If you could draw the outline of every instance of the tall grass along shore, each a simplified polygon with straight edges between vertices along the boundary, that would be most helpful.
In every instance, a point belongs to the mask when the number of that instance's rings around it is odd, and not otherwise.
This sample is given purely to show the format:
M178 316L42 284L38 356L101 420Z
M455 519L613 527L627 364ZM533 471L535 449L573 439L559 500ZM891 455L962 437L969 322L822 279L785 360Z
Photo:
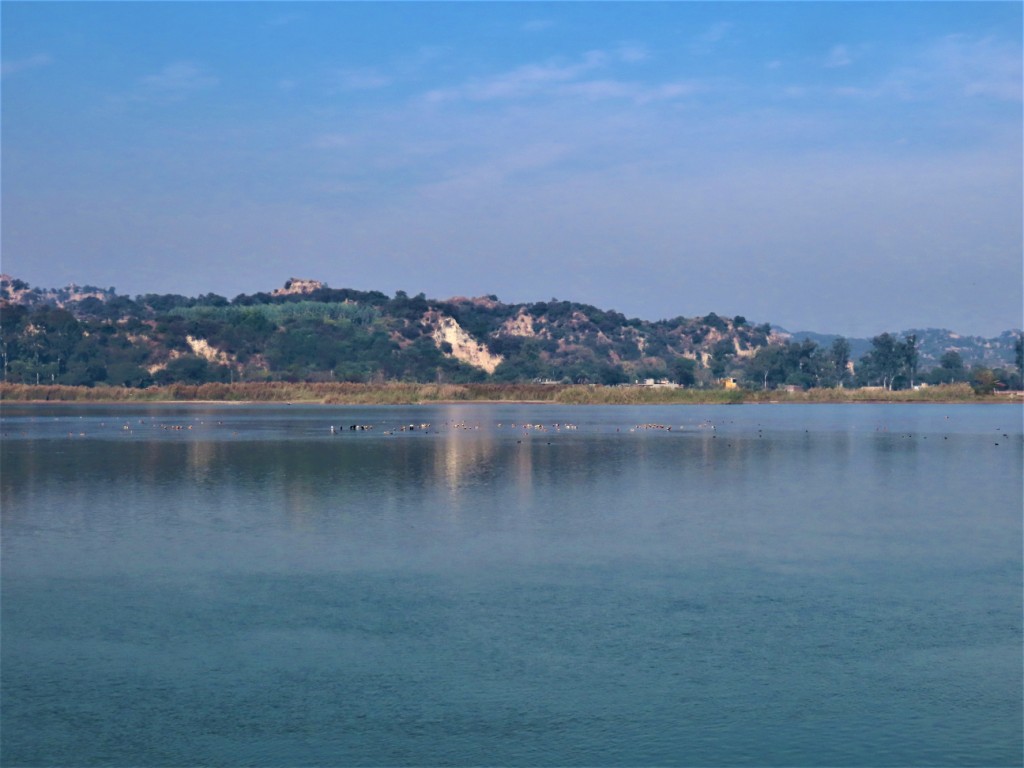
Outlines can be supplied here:
M116 387L83 387L0 383L0 402L155 402L190 401L308 403L368 405L429 403L434 402L531 402L569 404L681 404L920 402L1022 402L1021 393L977 395L968 384L941 385L917 390L888 391L876 389L812 389L798 392L702 389L667 389L636 386L553 385L547 384L430 384L391 382L373 384L357 383L209 383L198 385L177 384L139 389Z

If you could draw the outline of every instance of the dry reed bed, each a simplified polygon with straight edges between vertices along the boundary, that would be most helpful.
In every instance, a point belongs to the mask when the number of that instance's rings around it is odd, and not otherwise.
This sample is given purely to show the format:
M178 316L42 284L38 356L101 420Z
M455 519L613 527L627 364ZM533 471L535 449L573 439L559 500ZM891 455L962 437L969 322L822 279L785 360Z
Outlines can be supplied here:
M528 402L568 404L623 404L627 405L666 404L809 403L851 403L874 402L912 403L945 402L1008 402L1007 396L979 396L965 383L894 392L853 389L813 389L803 392L679 389L526 384L426 384L395 382L375 384L353 383L306 383L264 382L260 383L210 383L198 385L177 384L141 389L114 387L81 387L0 383L0 402L157 402L180 401L265 402L381 405L441 402Z

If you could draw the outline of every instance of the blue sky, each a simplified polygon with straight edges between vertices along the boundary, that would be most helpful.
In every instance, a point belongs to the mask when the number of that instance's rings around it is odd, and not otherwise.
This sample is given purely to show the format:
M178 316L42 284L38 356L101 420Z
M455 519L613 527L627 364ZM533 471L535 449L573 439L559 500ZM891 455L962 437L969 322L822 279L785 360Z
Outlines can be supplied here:
M131 295L144 292L235 295L273 289L292 276L320 279L332 286L423 293L435 298L494 293L507 302L571 299L649 319L717 313L790 327L859 336L933 325L985 336L1022 325L1022 3L454 3L2 3L2 269L35 285L95 284Z

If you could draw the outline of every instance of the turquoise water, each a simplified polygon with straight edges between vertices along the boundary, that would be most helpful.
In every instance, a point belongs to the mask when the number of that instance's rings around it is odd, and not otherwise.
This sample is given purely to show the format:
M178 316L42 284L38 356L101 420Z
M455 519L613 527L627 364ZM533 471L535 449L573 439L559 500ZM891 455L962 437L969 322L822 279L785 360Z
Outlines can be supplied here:
M459 406L390 407L260 406L5 406L0 417L0 509L2 513L1 761L3 765L266 765L1019 765L1022 761L1022 411L1019 406L869 405L655 407Z

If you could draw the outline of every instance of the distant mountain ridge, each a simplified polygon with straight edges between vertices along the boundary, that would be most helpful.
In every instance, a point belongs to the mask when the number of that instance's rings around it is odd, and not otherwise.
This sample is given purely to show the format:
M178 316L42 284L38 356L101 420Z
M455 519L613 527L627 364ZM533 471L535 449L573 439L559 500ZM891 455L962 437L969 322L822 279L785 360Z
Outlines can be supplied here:
M967 366L978 365L996 367L1010 363L1014 358L1014 344L1019 331L1008 330L991 339L979 336L961 335L947 329L926 328L901 331L898 335L902 337L915 336L922 368L927 369L938 365L943 355L948 352L957 352ZM820 346L827 347L840 335L802 331L790 332L778 326L773 326L773 331L794 341L811 340ZM850 346L851 359L859 359L872 348L871 338L845 337Z

